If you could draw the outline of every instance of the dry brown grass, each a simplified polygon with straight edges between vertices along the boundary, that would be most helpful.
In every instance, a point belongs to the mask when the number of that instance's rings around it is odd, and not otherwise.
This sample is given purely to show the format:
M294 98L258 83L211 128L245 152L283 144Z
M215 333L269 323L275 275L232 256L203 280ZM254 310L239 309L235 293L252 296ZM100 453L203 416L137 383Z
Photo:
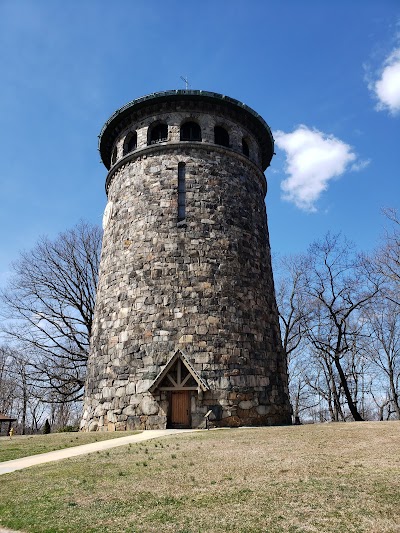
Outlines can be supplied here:
M11 439L8 437L0 437L0 462L6 461L66 448L87 444L98 441L111 439L120 437L123 435L134 434L138 432L133 432L119 433L79 433L75 432L55 433L44 435L14 435Z
M14 473L2 477L0 489L0 524L33 532L223 532L366 532L383 533L400 531L400 422L384 423L357 423L252 429L221 430L176 436L129 446Z

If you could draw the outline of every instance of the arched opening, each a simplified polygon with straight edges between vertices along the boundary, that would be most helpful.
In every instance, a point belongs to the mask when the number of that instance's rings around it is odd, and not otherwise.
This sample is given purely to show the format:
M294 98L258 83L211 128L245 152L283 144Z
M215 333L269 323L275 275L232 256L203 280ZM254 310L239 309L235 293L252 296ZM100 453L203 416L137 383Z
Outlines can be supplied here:
M180 129L180 141L202 141L201 134L201 129L199 125L192 121L183 123Z
M150 132L148 140L148 144L153 144L163 142L167 140L168 136L168 128L167 124L162 123L158 123L150 129Z
M242 142L242 151L245 156L249 157L249 146L246 140L243 137Z
M123 154L125 155L131 152L137 148L137 135L136 131L132 132L127 135L125 140Z
M220 126L215 126L214 131L214 142L219 145L229 147L229 135L225 128L224 128Z
M112 154L111 160L111 164L114 165L117 159L117 147L114 147Z

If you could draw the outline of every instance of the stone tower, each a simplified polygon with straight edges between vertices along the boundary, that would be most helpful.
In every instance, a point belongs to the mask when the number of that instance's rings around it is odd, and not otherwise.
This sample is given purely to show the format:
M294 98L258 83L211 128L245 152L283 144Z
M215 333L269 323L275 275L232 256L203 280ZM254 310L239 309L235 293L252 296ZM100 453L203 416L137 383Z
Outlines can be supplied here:
M207 91L176 90L156 93L132 101L113 114L103 127L99 140L100 154L107 169L106 188L108 201L104 216L104 237L81 428L87 430L152 429L170 427L198 427L204 423L204 415L211 409L210 419L217 426L291 424L291 409L288 398L286 361L281 344L273 281L265 206L266 182L263 171L269 166L274 146L270 128L256 112L237 100Z

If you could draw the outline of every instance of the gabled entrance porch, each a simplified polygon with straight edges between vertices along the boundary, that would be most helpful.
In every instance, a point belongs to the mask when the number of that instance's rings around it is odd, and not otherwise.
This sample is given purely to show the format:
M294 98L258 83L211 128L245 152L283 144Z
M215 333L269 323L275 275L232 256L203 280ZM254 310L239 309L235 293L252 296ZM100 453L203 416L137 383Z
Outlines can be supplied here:
M170 359L164 368L155 379L148 391L152 393L157 390L166 394L168 402L167 423L167 427L179 429L192 427L192 407L195 408L199 391L203 392L209 389L205 382L194 369L184 354L179 349Z

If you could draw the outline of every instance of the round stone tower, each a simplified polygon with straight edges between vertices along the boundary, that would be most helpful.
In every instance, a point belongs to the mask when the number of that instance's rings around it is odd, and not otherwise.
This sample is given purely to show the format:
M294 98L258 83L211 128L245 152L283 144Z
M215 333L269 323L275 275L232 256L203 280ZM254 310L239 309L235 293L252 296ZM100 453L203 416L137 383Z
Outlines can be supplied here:
M210 421L217 426L291 424L291 409L288 398L286 360L281 344L273 281L265 206L266 182L263 171L269 166L274 146L270 128L256 112L237 100L207 91L176 90L156 93L132 101L113 114L102 129L99 140L100 154L107 169L106 188L108 200L104 216L104 237L81 428L88 430L152 429L170 427L200 427L210 410Z

